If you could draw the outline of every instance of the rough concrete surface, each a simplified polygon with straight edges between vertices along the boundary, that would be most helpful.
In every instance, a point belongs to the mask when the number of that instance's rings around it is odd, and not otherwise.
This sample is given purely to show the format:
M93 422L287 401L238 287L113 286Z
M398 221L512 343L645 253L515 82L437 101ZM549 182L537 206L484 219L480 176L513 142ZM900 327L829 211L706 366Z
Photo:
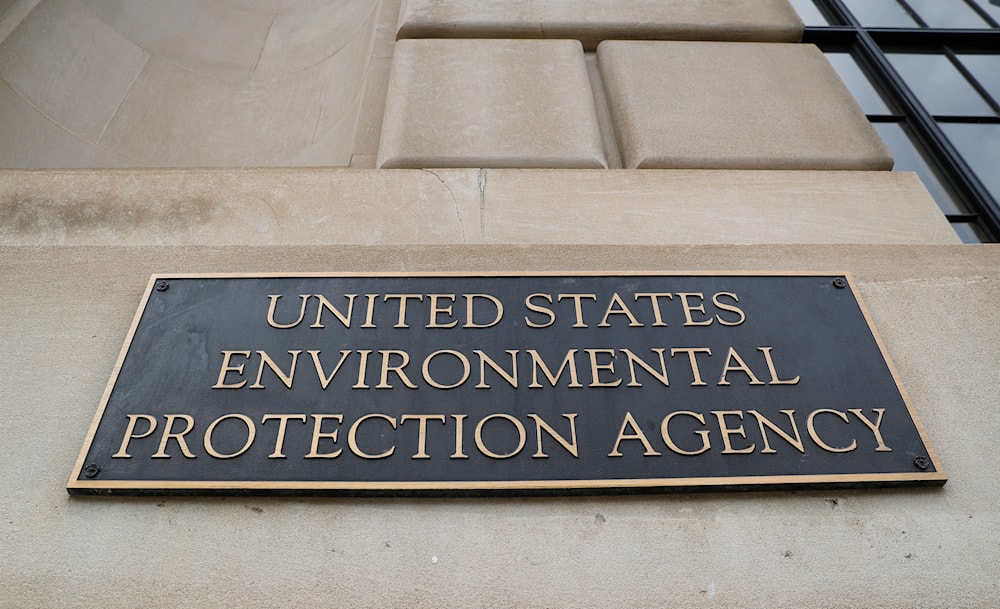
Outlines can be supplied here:
M0 607L266 607L285 606L378 607L633 607L846 609L915 607L991 609L1000 603L1000 551L996 543L1000 482L986 463L1000 428L995 412L995 367L1000 358L1000 251L994 246L381 247L0 247L0 334L5 337L0 385L5 404L0 457ZM155 272L265 271L469 271L480 270L850 270L950 479L943 488L602 497L490 499L86 498L68 496L64 487L149 275Z
M802 34L803 24L787 0L718 0L710 2L693 2L681 0L489 0L472 3L443 0L405 0L400 16L398 38L566 38L580 40L586 49L592 50L603 40L641 39L648 40L719 40L775 42L797 42Z
M892 168L891 155L821 51L813 45L773 43L606 41L598 47L598 59L625 168L645 168L882 170Z
M0 171L0 244L45 245L163 245L295 244L622 243L956 243L956 234L914 174L890 172L636 170L626 171L477 169L390 170L314 169L57 171Z

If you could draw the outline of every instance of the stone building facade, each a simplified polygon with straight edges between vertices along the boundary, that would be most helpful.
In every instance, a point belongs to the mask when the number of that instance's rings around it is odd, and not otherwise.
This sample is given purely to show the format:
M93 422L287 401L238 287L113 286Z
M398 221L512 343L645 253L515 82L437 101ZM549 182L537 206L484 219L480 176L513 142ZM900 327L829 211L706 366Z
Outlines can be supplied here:
M1000 428L992 413L1000 327L1000 254L995 245L964 245L917 174L892 169L893 156L820 49L802 40L804 24L788 0L646 1L224 0L220 1L0 0L0 287L3 381L0 534L1 607L268 607L293 605L373 607L995 607L1000 601L1000 554L994 541L1000 484L984 457ZM712 271L849 271L950 480L942 487L555 497L69 497L65 485L150 275L158 273Z

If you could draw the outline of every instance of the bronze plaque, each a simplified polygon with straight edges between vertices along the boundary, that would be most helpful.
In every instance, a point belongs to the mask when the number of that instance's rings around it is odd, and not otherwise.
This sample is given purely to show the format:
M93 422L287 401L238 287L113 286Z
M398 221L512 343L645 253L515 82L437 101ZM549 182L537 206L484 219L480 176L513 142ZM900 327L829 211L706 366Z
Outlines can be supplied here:
M176 494L424 494L581 493L828 486L942 485L947 480L850 277L845 274L645 273L519 274L162 275L152 277L68 484L70 494Z

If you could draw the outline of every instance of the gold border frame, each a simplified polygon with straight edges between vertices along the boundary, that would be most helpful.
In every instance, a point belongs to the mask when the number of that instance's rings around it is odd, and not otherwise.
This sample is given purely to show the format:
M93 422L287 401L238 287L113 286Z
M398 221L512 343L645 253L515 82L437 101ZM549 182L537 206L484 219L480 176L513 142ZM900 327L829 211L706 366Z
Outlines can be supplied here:
M344 492L405 491L445 492L450 491L493 491L626 490L685 488L800 486L817 485L861 485L907 483L930 485L944 485L947 477L883 341L877 330L850 272L770 271L591 271L440 271L436 272L379 272L201 273L168 273L151 275L93 419L67 485L69 494L100 494L127 491L165 492L251 490L275 492L290 491L340 491ZM118 480L104 481L80 479L86 458L149 299L158 281L176 279L338 278L361 277L381 278L400 277L426 278L439 277L485 278L490 277L564 277L569 276L600 277L656 276L667 277L691 276L708 277L726 276L743 277L844 277L906 407L935 471L904 473L795 475L694 478L513 481L352 481L198 481Z

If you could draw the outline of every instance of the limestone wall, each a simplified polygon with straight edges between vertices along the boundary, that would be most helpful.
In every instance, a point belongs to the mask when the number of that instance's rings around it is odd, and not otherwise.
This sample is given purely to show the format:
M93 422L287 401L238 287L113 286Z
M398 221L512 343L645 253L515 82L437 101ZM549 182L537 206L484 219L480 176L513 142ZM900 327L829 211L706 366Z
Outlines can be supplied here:
M0 139L6 143L0 151L0 167L156 167L201 166L347 165L350 161L374 39L379 3L374 0L329 0L250 2L215 0L164 2L157 0L18 0L0 15Z
M0 607L379 607L992 608L1000 605L1000 553L996 546L1000 482L988 463L1000 426L993 413L1000 318L1000 251L994 245L963 246L915 174L891 172L888 153L817 48L795 43L803 28L787 0L495 0L459 3L445 0L0 0L0 278ZM284 272L579 271L850 271L950 481L940 488L788 491L593 497L434 498L70 497L65 487L148 279L152 273Z
M0 578L4 583L1 607L271 607L280 606L379 607L785 607L794 608L996 607L1000 568L994 534L1000 524L996 508L1000 484L985 460L1000 429L993 411L1000 289L1000 258L995 248L967 246L728 246L385 246L261 247L155 246L7 247L0 249L0 317L3 411L0 464ZM950 480L941 488L556 498L464 499L69 497L64 488L149 274L166 271L320 271L564 270L579 269L793 270L850 269Z

